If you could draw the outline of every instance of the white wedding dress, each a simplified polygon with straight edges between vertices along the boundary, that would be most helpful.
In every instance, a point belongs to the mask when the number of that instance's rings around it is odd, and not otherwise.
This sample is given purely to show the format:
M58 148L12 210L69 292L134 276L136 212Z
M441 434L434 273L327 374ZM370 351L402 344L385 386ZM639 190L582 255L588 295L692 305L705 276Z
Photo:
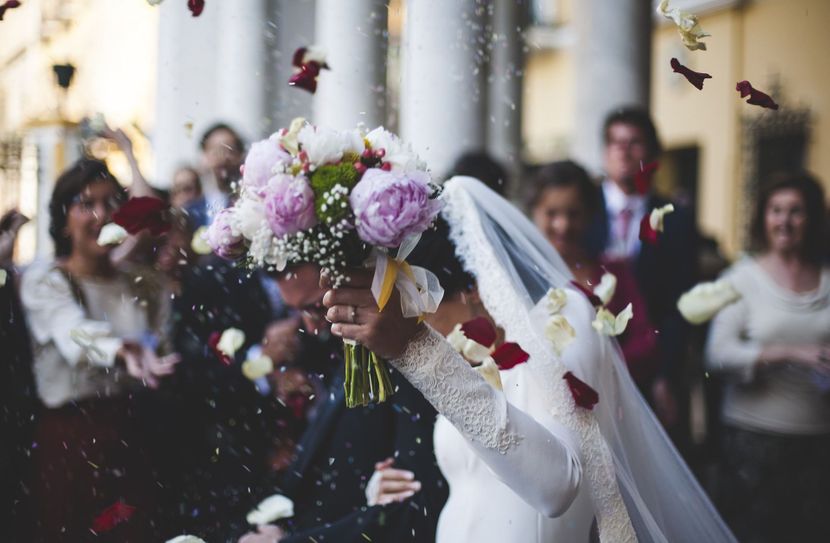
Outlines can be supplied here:
M735 541L637 391L614 342L594 331L591 325L595 311L582 294L567 288L571 277L565 264L518 210L474 179L457 177L444 184L445 216L450 226L450 235L465 269L474 275L483 304L507 337L531 355L528 362L501 373L503 392L491 386L433 329L410 343L401 358L390 362L433 404L440 415L435 428L436 458L450 485L449 499L439 518L437 543L473 541L480 543L588 542L595 518L601 543L654 542L731 542ZM558 355L543 330L547 319L545 295L551 287L566 288L567 302L561 312L576 331L576 339ZM599 393L599 402L591 411L576 406L563 375L569 370Z

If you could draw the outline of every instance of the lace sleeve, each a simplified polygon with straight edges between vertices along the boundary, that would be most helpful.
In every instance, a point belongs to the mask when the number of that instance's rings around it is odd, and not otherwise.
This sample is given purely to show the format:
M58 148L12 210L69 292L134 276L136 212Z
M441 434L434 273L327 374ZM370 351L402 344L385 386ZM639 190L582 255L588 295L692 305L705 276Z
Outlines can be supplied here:
M409 382L419 389L426 399L461 432L479 456L501 480L538 511L550 517L561 515L570 505L576 496L581 477L581 465L575 447L565 429L550 423L544 425L506 401L504 394L490 386L449 344L440 334L427 327L427 332L410 344L402 356L391 362ZM539 461L545 462L546 470L538 470Z

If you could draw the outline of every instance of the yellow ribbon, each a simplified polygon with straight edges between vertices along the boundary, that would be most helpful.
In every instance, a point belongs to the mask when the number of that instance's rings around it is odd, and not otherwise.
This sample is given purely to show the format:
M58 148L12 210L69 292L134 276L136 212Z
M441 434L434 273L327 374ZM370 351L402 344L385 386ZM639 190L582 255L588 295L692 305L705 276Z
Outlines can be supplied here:
M410 265L405 261L399 261L387 257L387 266L385 271L379 298L377 302L379 311L383 311L390 298L396 283L398 274L402 272L414 283L416 283L416 279ZM419 323L423 320L423 314L418 319Z

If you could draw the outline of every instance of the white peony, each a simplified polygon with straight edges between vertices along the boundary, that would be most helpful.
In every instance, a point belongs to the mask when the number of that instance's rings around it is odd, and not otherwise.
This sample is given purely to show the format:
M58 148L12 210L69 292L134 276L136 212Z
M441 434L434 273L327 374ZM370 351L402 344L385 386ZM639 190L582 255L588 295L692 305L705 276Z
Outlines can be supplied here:
M274 367L272 359L266 355L261 355L261 356L247 360L242 365L242 372L245 377L252 381L265 376L274 371Z
M599 309L594 321L592 323L592 327L601 334L611 336L616 336L622 334L625 330L629 321L633 316L632 304L630 302L616 317L604 307Z
M393 170L400 170L405 172L409 172L417 170L426 171L426 163L422 161L412 149L410 145L404 142L394 134L381 126L374 129L366 135L366 139L369 143L373 151L384 149L384 154L383 161L392 165Z
M560 314L555 314L550 317L545 326L545 336L551 343L556 353L561 354L566 347L574 340L576 335L574 329L566 318L566 317Z
M603 305L607 305L614 295L617 285L617 278L612 274L607 272L603 274L598 285L593 289L593 293L600 299Z
M559 313L567 304L567 294L564 289L558 288L551 288L546 295L546 308L551 315Z
M265 206L263 201L256 192L249 191L245 191L233 207L228 209L232 209L232 216L231 225L233 235L241 235L248 240L252 240L263 226L267 226L265 216Z
M674 207L671 203L666 205L652 210L649 216L649 225L654 231L661 232L664 230L664 216L674 211Z
M291 499L279 494L277 494L267 498L260 503L257 508L248 513L247 518L248 523L254 525L265 525L280 519L287 518L294 516L294 505Z
M350 152L359 155L364 151L365 145L361 134L356 130L344 131L306 125L299 131L298 138L302 151L306 153L308 160L312 165L319 166L340 162L344 154Z
M228 328L223 332L217 345L217 349L228 356L233 358L237 350L242 347L245 341L245 336L244 332L236 328Z
M498 367L493 358L488 356L480 365L475 368L478 373L493 387L498 390L502 390L503 388Z
M726 278L712 282L702 283L697 285L689 291L683 294L678 301L677 308L686 320L693 324L700 324L709 320L722 309L728 305L737 301L741 296Z
M101 246L121 244L128 236L128 232L124 228L117 224L113 223L108 223L102 227L102 228L97 239L97 244Z

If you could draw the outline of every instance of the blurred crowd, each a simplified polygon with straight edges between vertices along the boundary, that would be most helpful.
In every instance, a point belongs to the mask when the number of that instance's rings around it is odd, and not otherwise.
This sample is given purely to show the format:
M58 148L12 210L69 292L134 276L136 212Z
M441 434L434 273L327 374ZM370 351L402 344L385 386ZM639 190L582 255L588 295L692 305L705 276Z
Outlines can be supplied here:
M129 161L132 180L123 185L99 159L82 158L57 178L48 211L55 258L18 269L12 263L15 235L27 219L12 209L0 221L0 261L6 281L0 289L0 342L3 352L0 402L1 514L13 541L160 541L186 531L210 541L293 541L323 540L331 525L353 523L358 537L367 522L364 493L371 471L360 470L362 451L340 457L365 432L392 458L401 452L397 444L380 436L392 426L431 450L431 428L394 403L333 414L330 401L342 387L340 343L329 335L317 274L256 272L193 249L196 231L232 202L247 146L233 127L217 123L200 139L201 163L178 168L162 191L144 179L124 131L106 128L99 136L112 140ZM575 284L591 291L607 272L617 277L617 289L606 307L615 314L631 303L634 317L618 341L632 378L740 541L814 541L813 534L827 534L830 440L830 283L826 201L820 182L806 172L780 172L764 182L755 202L747 253L731 265L697 229L694 210L676 201L657 244L640 241L641 222L652 210L673 202L655 191L647 173L663 151L648 112L628 107L609 113L603 129L604 174L595 180L576 161L562 160L523 172L520 179L508 179L508 170L484 152L467 152L439 181L455 175L475 176L501 195L519 195L519 203L571 270ZM163 198L174 209L171 229L162 235L139 234L116 246L98 244L100 231L127 197ZM742 295L706 326L692 326L677 311L678 298L698 283L727 275ZM262 499L279 491L294 494L296 523L277 536L249 532L246 514ZM136 509L130 521L97 536L89 527L105 508L121 501ZM230 361L216 355L215 337L230 327L244 331L245 342ZM275 370L264 378L247 379L240 363L264 355L272 359ZM409 528L421 521L412 510L389 510L389 517Z

